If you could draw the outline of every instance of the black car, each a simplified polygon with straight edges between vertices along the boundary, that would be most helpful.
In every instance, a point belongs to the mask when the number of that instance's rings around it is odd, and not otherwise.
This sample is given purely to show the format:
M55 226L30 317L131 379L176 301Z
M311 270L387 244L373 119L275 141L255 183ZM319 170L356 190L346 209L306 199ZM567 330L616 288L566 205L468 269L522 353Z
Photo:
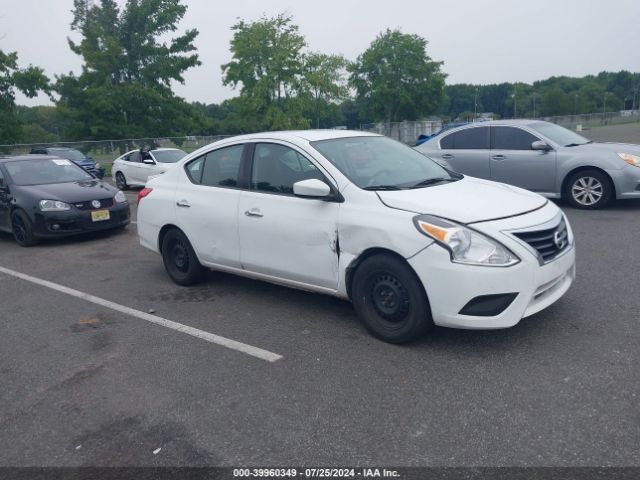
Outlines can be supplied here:
M32 148L30 154L52 155L61 158L70 160L84 169L91 174L100 179L104 177L105 170L92 158L86 155L79 150L65 147L38 147L36 148Z
M130 207L124 194L114 187L97 179L69 160L51 156L35 155L26 155L13 157L0 157L0 230L13 233L15 239L21 246L32 246L42 238L58 237L125 226L130 222Z

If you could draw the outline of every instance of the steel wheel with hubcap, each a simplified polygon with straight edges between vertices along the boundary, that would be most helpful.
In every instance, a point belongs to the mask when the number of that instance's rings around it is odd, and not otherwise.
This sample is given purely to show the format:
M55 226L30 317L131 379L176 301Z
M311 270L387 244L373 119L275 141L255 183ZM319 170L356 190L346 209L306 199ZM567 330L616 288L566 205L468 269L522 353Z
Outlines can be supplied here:
M184 234L179 229L172 229L165 236L162 243L162 256L166 271L175 283L186 286L196 283L202 279L206 270L200 263L190 243Z
M357 268L353 281L352 298L355 309L366 328L375 336L382 340L392 343L403 343L416 339L426 332L433 325L428 300L422 284L414 272L404 260L389 254L379 254L365 259Z
M584 209L596 209L604 207L611 199L613 195L613 187L608 177L604 174L596 170L584 170L573 175L569 180L566 193L569 200L574 207Z

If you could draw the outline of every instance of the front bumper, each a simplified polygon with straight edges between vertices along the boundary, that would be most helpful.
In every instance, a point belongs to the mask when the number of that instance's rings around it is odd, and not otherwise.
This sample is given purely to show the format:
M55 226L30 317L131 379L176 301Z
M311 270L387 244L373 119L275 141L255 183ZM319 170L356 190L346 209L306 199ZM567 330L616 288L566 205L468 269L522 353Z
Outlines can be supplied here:
M611 177L615 185L616 193L616 197L619 199L623 199L640 198L640 168L631 165L627 165L623 168L618 170L607 170L607 172Z
M465 265L451 262L449 252L435 243L408 260L423 283L429 299L434 323L441 326L470 329L490 329L507 328L515 325L523 318L543 310L562 297L570 287L575 277L575 247L572 233L569 226L570 244L556 259L541 265L530 249L504 231L545 223L559 211L552 203L536 212L511 219L496 221L472 226L497 239L515 253L522 261L512 267L489 267ZM494 316L474 316L461 313L470 302L478 297L503 295L517 294L506 308Z
M35 214L34 231L35 236L41 238L49 238L62 237L79 234L110 229L124 226L130 223L130 207L128 202L114 205L103 210L109 210L109 220L93 221L91 215L91 210L80 210L73 207L71 210L63 212L39 212Z

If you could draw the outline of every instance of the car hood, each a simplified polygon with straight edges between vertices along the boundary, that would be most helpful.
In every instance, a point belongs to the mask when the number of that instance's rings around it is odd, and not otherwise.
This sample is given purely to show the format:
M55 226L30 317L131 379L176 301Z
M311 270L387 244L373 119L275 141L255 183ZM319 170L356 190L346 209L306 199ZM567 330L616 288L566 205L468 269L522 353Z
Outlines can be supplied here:
M116 194L117 189L103 182L94 180L89 181L62 183L54 184L25 186L18 187L24 192L38 199L46 199L63 201L69 203L83 202L95 199L102 199L112 197Z
M538 209L547 203L546 199L539 195L519 188L504 184L466 176L461 180L423 188L395 191L377 191L382 202L389 207L408 211L435 215L463 223L469 223L489 220L519 215Z

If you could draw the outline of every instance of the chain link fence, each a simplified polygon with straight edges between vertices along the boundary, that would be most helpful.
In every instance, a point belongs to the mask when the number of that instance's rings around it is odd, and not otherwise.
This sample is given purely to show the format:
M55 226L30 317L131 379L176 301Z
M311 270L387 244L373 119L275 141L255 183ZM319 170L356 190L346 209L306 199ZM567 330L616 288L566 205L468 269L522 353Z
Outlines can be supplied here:
M217 135L215 136L196 136L126 139L91 141L63 142L56 142L24 144L0 145L0 152L13 155L26 154L39 147L65 147L77 149L99 161L109 164L119 156L129 151L141 148L179 148L189 153L203 146L221 139L229 137L228 135Z
M414 145L421 134L431 135L442 129L443 124L440 119L435 119L431 120L411 121L378 123L370 124L364 124L360 126L360 130L381 134L399 141L406 144Z

